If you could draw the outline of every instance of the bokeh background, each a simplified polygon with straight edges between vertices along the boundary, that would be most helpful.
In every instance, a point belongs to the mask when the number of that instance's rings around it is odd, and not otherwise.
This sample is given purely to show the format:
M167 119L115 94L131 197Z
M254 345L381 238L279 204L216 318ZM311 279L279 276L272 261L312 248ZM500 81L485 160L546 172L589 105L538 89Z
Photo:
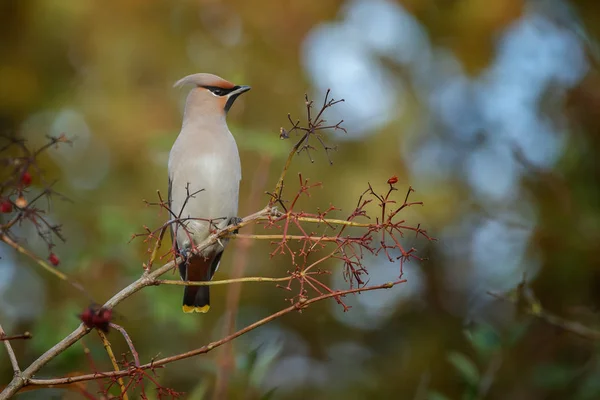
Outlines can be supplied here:
M440 240L434 244L408 236L404 242L429 260L405 265L407 283L389 291L365 293L347 300L354 307L346 314L332 301L287 316L238 339L233 346L234 364L227 387L218 389L221 398L330 399L600 399L598 344L515 312L514 305L492 298L487 291L510 291L525 276L546 311L596 327L600 302L600 118L600 77L597 63L600 10L598 1L456 0L212 1L33 1L5 0L0 3L0 124L3 131L21 134L33 147L43 144L45 135L64 133L76 139L73 145L49 151L42 161L48 176L60 179L57 188L74 202L54 202L48 218L63 224L67 242L56 247L61 270L83 283L97 302L102 302L140 275L145 244L129 239L145 225L158 226L164 217L141 201L156 199L156 189L166 193L167 154L179 130L185 93L170 87L177 79L194 72L211 72L254 88L236 102L227 119L240 147L243 169L240 215L255 211L268 200L261 192L273 187L291 143L279 140L279 128L286 125L287 114L303 116L305 91L319 100L327 88L346 101L327 114L330 120L344 119L348 133L328 136L338 147L330 167L323 152L296 160L291 171L324 183L305 206L308 212L334 204L349 212L368 182L383 190L390 175L398 175L401 192L411 184L425 206L407 214ZM5 246L0 246L0 321L7 332L32 331L34 339L14 343L22 365L26 365L75 328L88 299ZM212 289L213 307L208 315L185 315L180 312L181 287L150 287L117 307L117 322L127 328L144 360L185 351L222 337L227 318L227 286ZM158 372L160 384L182 391L191 399L211 398L215 392L224 353L218 351L172 364ZM268 243L253 243L248 250L235 243L226 252L217 279L230 277L234 262L244 262L246 275L281 276L290 266L286 257L270 259ZM239 328L286 306L286 293L268 283L243 285L236 323ZM80 343L49 364L38 377L90 371ZM366 260L372 284L397 278L398 268L379 257ZM100 369L111 369L103 349L94 334L84 339ZM79 394L50 390L24 394L21 398L78 398ZM27 227L21 228L25 244L43 256L48 251ZM4 350L0 352L0 382L7 383L13 374ZM332 263L331 286L345 289L340 266ZM111 335L117 354L127 350L117 333Z

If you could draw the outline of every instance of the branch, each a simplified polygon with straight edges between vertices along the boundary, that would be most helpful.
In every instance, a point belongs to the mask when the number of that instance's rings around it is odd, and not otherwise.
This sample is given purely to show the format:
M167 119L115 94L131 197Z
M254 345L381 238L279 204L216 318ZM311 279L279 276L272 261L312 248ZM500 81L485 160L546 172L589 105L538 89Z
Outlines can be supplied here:
M11 239L6 234L2 233L0 236L0 240L8 245L14 249L18 252L23 254L34 260L34 261L44 269L60 279L70 284L82 292L87 296L87 292L82 285L76 282L71 281L66 275L37 256Z
M7 399L19 391L19 389L32 383L31 377L50 361L67 349L91 331L82 324L79 327L37 359L30 366L20 373L16 375L13 379L0 395L0 400ZM176 257L176 258L151 272L146 271L141 277L126 287L116 294L103 305L103 308L111 309L144 287L156 285L159 277L171 270L180 262L183 261L182 257ZM216 243L221 238L233 232L238 229L262 218L271 215L273 211L271 207L267 207L246 217L237 225L230 226L216 233L212 234L204 241L197 246L193 253L199 253L206 248Z
M391 288L406 281L405 279L374 286L337 291L306 300L301 300L292 305L254 323L238 331L233 334L199 348L187 352L153 361L143 365L138 368L130 368L129 370L101 372L97 373L53 379L29 379L27 384L34 385L50 385L67 384L104 378L129 376L135 373L139 370L153 369L173 362L189 358L200 354L204 354L249 332L257 328L293 311L301 311L308 307L310 304L334 297L342 297L348 294L364 292Z
M110 344L105 334L100 330L96 329L97 332L102 341L102 342L112 364L115 372L119 372L120 371L118 363L115 357ZM126 391L125 385L122 377L117 377L117 381L120 387L123 400L128 400L128 397Z
M19 374L20 370L17 359L11 344L9 340L3 340L5 346L15 375ZM7 337L1 325L0 326L0 338L4 339Z
M138 367L141 365L139 358L139 354L135 348L131 339L124 328L116 324L112 323L110 323L110 327L111 327L119 331L123 336L127 344L134 359L135 366Z
M248 277L231 279L208 281L193 281L171 280L155 280L154 283L156 285L160 285L164 284L168 285L185 286L208 286L228 284L236 283L251 282L279 282L288 281L294 278L290 276L288 277L277 278L263 277Z
M30 332L25 332L21 334L11 335L4 335L0 334L0 341L7 341L25 339L30 339L33 337Z

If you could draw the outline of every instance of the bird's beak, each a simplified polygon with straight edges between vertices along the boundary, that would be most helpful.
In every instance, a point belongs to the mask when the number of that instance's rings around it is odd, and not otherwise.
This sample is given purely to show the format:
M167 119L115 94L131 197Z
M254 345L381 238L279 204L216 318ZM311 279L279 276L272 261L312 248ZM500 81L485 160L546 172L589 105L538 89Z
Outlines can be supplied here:
M245 92L250 90L252 88L249 86L239 86L238 88L232 91L228 94L228 97L237 96Z

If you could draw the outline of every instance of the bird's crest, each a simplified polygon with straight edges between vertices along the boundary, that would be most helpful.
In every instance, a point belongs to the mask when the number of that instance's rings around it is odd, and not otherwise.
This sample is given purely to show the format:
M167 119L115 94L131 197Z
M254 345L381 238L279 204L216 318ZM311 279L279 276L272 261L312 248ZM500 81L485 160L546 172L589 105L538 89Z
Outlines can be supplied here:
M235 85L230 82L223 79L213 74L203 73L197 73L185 77L177 81L174 85L174 87L181 87L188 84L192 84L198 87L204 87L208 86L213 87L217 87L227 89L232 89Z

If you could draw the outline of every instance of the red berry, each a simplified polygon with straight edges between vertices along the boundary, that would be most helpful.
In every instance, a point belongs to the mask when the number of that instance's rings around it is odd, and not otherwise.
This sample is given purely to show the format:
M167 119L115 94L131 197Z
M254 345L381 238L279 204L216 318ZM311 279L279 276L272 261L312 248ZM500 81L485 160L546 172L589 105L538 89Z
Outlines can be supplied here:
M84 323L86 327L91 328L96 328L108 334L109 330L110 322L112 318L112 309L108 309L104 308L97 309L94 307L88 307L83 313L79 315L80 320Z
M31 183L32 179L31 174L27 171L25 171L22 176L21 179L22 184L25 186L29 186Z
M12 211L13 207L12 208L12 204L8 199L3 201L0 204L0 212L3 213L9 213Z
M51 253L48 258L49 262L54 266L58 266L60 264L60 260L56 254L52 253Z
M398 177L396 176L392 176L392 177L388 179L387 183L391 185L396 184L398 181Z
M80 318L83 323L88 327L92 327L92 319L94 314L94 310L91 308L86 308L83 313L79 315Z

